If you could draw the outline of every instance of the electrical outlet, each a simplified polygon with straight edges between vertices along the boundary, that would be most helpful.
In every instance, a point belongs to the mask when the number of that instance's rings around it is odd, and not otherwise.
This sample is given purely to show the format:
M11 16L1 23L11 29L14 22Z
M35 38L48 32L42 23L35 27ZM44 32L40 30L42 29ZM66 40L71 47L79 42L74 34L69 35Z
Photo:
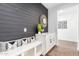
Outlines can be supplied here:
M27 32L27 28L24 28L24 32Z

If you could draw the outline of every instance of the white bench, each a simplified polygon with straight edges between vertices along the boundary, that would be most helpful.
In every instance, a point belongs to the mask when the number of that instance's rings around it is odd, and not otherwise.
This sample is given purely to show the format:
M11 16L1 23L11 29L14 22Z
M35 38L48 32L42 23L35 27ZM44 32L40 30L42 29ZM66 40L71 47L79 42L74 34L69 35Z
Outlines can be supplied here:
M32 52L34 53L28 53L31 54L33 54L33 56L38 56L42 54L42 42L37 40L35 40L35 41L21 46L14 49L9 50L4 52L0 52L0 56L18 56L18 55L22 56L27 56L28 54L27 52L30 50L30 52L32 48L34 50ZM31 55L29 55L29 56L30 56ZM27 55L26 55L26 54L27 54Z

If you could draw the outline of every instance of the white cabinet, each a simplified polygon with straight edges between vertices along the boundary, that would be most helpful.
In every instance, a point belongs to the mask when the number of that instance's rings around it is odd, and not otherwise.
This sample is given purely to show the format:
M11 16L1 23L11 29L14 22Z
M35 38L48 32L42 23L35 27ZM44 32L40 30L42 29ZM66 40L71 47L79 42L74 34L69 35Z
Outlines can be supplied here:
M46 47L46 34L42 33L44 34L36 34L36 40L38 40L42 42L42 54L45 55Z
M36 38L37 40L41 40L42 42L42 47L43 53L41 54L45 55L53 46L54 48L54 44L55 45L57 40L56 39L56 34L54 33L44 33L40 34L36 34Z
M55 33L51 34L48 34L47 38L46 39L46 52L48 52L53 46L54 48L54 44L55 45L57 40L56 39Z
M26 44L17 48L8 50L9 51L2 52L1 51L0 56L40 56L42 53L42 42L37 40L36 41Z

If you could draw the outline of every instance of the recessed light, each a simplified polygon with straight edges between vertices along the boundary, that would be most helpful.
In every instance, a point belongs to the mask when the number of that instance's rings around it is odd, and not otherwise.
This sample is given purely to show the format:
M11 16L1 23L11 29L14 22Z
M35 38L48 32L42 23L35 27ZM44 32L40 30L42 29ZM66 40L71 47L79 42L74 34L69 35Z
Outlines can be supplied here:
M60 13L64 12L62 11L64 10L59 10Z

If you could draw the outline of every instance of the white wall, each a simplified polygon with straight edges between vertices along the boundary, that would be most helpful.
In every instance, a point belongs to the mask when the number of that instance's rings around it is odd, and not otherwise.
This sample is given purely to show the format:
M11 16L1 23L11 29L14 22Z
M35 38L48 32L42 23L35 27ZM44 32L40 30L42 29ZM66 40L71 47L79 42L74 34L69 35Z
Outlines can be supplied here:
M50 33L57 32L57 15L56 17L57 13L54 9L50 8L49 10L48 8L48 32Z
M58 38L59 40L63 40L70 41L77 42L77 24L78 26L77 22L77 18L78 14L77 16L78 11L77 10L77 6L72 6L74 7L70 7L62 9L61 8L62 12L58 11L57 14L58 12L57 17L58 15L57 19L58 21L62 21L66 20L67 22L67 29L58 29Z
M78 18L77 16L78 20L78 30L77 28L78 34L77 32L78 36L77 34L78 38L77 36L78 41L77 39L78 42L77 49L79 52L79 4L78 6Z
M48 22L49 24L48 24L48 32L53 33L53 32L57 32L57 22L58 20L57 20L57 11L61 9L64 9L69 7L72 7L78 5L78 4L74 4L73 2L72 4L62 4L52 8L49 8L49 10L48 10ZM70 27L70 30L69 29L63 30L64 31L60 30L61 33L62 33L62 35L58 35L58 39L67 40L67 41L74 41L74 42L77 42L77 36L76 37L77 34L76 31L78 31L76 30L77 28L76 28L76 23L77 21L76 21L72 18L73 15L70 16L71 17L71 19L68 21L68 28ZM69 22L71 22L70 24L72 25L69 25ZM67 15L71 14L72 12ZM74 24L73 22L75 22ZM66 17L67 18L68 16ZM76 17L73 17L76 18ZM74 9L76 9L74 8ZM74 28L72 29L72 28ZM71 31L71 30L73 30ZM73 13L74 13L74 12ZM75 14L74 14L75 15ZM67 19L68 20L68 19ZM72 22L71 21L72 21ZM74 25L75 24L75 25ZM75 27L74 26L75 26ZM65 32L64 32L65 31ZM69 34L70 33L70 34Z
M57 39L57 15L56 17L57 13L54 9L50 8L49 10L48 8L48 32L50 33L54 33L55 35L56 41Z

